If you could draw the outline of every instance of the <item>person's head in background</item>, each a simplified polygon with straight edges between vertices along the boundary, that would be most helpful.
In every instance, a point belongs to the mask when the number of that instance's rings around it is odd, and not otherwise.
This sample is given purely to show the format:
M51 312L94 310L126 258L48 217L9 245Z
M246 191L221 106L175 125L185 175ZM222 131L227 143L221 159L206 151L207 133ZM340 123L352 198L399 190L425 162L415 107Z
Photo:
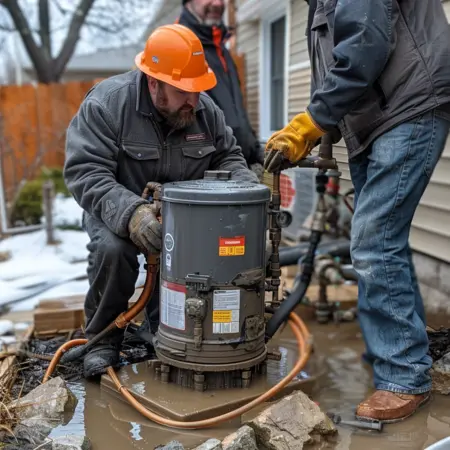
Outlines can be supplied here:
M207 25L218 25L222 23L224 13L226 4L226 0L183 0L183 3L189 10L192 13L199 19L199 21Z

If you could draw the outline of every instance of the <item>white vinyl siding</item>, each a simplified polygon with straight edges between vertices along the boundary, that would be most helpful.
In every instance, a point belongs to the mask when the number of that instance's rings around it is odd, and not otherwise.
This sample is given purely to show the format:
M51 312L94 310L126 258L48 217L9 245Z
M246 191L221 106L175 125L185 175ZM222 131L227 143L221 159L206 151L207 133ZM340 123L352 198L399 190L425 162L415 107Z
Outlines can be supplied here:
M258 21L240 23L237 30L238 36L237 49L238 53L243 53L245 57L246 89L247 107L247 112L251 123L256 133L259 134L259 87L260 83L259 64L260 66L259 36L260 30Z

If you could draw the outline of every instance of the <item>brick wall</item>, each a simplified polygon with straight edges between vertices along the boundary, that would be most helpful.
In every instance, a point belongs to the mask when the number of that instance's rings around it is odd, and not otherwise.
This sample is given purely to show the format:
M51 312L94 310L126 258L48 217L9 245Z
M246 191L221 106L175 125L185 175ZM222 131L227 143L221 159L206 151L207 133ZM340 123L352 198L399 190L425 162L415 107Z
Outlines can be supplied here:
M428 312L433 314L440 313L450 314L450 264L433 258L424 254L415 252L413 258L420 287L421 292L424 299L425 307Z

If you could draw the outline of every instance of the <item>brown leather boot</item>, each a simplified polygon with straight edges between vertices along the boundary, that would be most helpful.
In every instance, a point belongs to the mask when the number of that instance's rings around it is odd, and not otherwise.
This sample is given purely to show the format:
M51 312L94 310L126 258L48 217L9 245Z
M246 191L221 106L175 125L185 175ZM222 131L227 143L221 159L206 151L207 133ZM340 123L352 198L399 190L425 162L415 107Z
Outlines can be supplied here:
M418 395L403 394L386 391L378 390L366 400L359 404L356 413L356 419L368 421L380 421L384 423L394 423L405 419L415 413L419 407L426 403L430 397L430 393L426 393Z

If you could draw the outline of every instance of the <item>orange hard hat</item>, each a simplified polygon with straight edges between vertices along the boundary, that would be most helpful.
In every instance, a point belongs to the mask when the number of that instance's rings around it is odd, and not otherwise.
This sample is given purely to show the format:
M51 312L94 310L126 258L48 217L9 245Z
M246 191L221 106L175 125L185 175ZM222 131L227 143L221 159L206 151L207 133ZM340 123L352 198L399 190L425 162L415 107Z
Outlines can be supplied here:
M197 36L187 27L177 24L171 24L159 27L148 37L144 51L135 56L135 64L144 73L154 78L188 92L199 92L211 89L217 84L215 75L206 62L203 46Z

